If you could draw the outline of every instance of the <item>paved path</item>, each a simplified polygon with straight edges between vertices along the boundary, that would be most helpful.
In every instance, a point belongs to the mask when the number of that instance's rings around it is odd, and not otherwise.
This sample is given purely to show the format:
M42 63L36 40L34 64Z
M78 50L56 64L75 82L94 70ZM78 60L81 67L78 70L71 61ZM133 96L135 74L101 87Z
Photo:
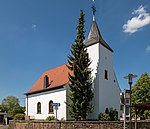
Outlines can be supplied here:
M9 126L7 125L0 125L0 129L8 129Z

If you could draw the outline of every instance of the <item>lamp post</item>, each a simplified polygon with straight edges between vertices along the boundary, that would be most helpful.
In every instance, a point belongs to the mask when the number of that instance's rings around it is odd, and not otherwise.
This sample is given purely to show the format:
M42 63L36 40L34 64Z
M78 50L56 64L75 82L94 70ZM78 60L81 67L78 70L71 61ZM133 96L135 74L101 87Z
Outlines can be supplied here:
M130 103L129 101L130 107L131 105L131 92L132 94L131 88L133 81L132 83L132 78L136 78L137 76L138 75L128 74L128 76L123 77L126 79L128 79L128 83L130 87ZM132 120L131 111L131 107L130 108L129 106L130 119L129 129L132 129Z

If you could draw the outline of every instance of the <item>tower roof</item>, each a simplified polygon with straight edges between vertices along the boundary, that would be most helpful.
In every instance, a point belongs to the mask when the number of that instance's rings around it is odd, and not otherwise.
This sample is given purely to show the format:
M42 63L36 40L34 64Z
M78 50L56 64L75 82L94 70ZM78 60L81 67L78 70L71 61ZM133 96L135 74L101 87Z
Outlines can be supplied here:
M87 47L97 43L99 43L108 49L112 52L113 52L112 48L104 41L100 33L99 29L95 20L93 20L92 23L91 29L90 29L88 37L86 41L85 40L85 44Z

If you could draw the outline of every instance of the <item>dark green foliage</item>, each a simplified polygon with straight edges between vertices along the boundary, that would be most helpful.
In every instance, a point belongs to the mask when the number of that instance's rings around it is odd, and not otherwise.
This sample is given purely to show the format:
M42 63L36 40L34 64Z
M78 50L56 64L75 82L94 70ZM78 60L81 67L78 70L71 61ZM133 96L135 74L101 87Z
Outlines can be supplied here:
M55 116L49 116L45 119L48 121L56 120Z
M112 121L117 121L118 119L118 113L116 109L110 108L109 114L111 122Z
M26 107L21 107L19 104L19 99L17 97L13 96L9 96L3 99L1 105L0 106L1 110L0 108L1 112L7 112L9 116L13 118L15 115L15 114L20 113L24 114L25 108Z
M100 113L98 119L101 121L117 121L118 119L118 113L116 109L110 108L110 112L108 108L107 107L104 113Z
M110 117L109 114L105 113L100 113L98 119L101 121L110 121Z
M136 83L132 88L132 98L131 96L132 101L132 105L143 103L148 102L150 102L150 78L148 74L147 73L143 73L140 78L136 81ZM149 115L150 117L150 111L145 111L141 110L138 114L138 118L139 117L142 119L147 119L148 117ZM132 116L136 115L135 114L135 110L133 108L132 112Z
M69 77L70 85L69 83L70 90L69 99L70 97L70 102L66 104L70 107L70 115L77 120L83 119L84 120L88 114L88 113L92 112L92 108L91 101L93 97L92 85L91 70L89 67L91 63L91 62L88 57L87 49L84 43L83 43L85 38L84 35L85 31L84 30L84 14L82 10L81 11L80 16L79 21L78 19L79 24L77 27L77 36L75 40L75 44L72 44L71 51L72 55L69 55L68 58L69 59L68 63L69 63L68 67L72 72L73 70L73 75L70 75L69 73Z
M24 114L17 114L14 116L14 120L25 120L25 118Z

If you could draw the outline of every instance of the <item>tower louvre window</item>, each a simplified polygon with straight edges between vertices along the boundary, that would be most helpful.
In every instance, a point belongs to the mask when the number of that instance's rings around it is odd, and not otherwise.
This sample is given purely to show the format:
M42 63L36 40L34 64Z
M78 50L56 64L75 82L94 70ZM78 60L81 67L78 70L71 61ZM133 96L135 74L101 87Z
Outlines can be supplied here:
M105 70L104 77L104 79L108 80L108 72L109 71Z

